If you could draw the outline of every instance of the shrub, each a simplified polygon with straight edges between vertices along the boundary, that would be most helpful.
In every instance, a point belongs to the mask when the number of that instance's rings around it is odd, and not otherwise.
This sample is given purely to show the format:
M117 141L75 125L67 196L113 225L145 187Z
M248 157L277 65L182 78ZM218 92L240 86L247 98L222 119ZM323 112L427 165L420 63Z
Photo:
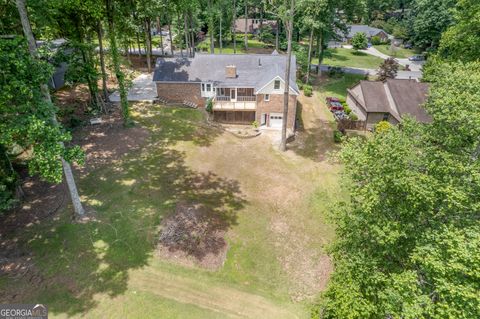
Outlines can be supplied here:
M343 135L339 130L335 130L333 133L333 138L335 143L341 143L343 139Z
M371 44L374 45L378 45L382 44L382 39L378 36L373 36L371 39Z
M257 121L253 121L252 123L252 127L255 129L257 129L259 127L259 123Z
M349 114L349 116L350 120L355 121L359 120L358 119L358 116L354 113L353 112Z
M352 114L351 113L351 108L347 105L349 104L344 103L344 105L342 102L342 104L344 108L344 112L348 115Z
M328 75L333 78L339 78L343 76L344 74L344 72L342 68L340 67L328 67Z
M297 81L297 85L299 89L299 90L303 90L304 88L304 83L300 81Z
M357 32L353 37L351 41L351 43L353 47L355 50L359 50L366 49L368 45L368 40L366 34L362 32Z
M392 125L387 121L379 121L375 126L375 132L378 133L382 133L387 131L391 129L392 127Z
M213 101L210 97L207 101L206 107L206 111L209 113L212 113L213 111Z
M305 84L303 89L304 91L304 95L308 97L312 96L313 90L312 86L307 84Z
M263 25L263 26L260 31L259 36L258 36L260 41L265 42L263 43L274 44L275 42L275 35L273 29L270 25Z

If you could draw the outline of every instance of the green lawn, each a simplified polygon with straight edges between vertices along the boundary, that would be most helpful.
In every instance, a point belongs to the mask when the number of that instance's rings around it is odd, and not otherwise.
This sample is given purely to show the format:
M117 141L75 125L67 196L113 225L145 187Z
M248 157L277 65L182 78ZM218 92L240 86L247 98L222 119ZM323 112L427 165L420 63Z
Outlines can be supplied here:
M248 51L245 51L244 44L244 36L237 33L236 40L236 54L255 53L266 53L274 50L266 44L253 37L249 33L248 40ZM229 42L225 41L222 46L222 54L234 54L233 46L233 42ZM207 36L204 41L203 41L197 45L197 48L202 51L209 52L210 48L210 38ZM220 51L218 39L215 39L215 53L220 53Z
M351 74L345 74L339 78L329 78L321 79L324 81L320 87L319 91L323 99L329 96L337 97L339 98L346 99L347 89L351 87L357 83L361 80L365 79L365 76L361 75Z
M399 47L395 47L393 51L391 49L391 45L387 44L383 44L385 45L375 45L374 47L379 51L384 54L394 57L399 58L407 58L416 54L416 50L407 49Z
M378 68L383 61L383 59L361 52L357 52L352 49L338 48L326 50L324 59L322 64L333 66L348 67L362 68L369 69L374 69ZM311 59L313 64L318 64L318 58Z
M316 152L292 149L286 154L279 153L266 136L244 140L205 125L203 114L198 110L167 108L157 105L136 106L131 114L140 127L145 128L151 135L144 146L117 161L97 168L78 180L82 200L96 211L96 220L85 224L71 222L69 209L60 214L60 218L34 225L18 235L19 243L32 253L36 271L43 279L37 286L29 282L29 278L1 281L2 290L21 296L24 303L44 303L48 305L51 318L83 317L94 318L120 317L139 318L225 318L234 317L257 318L309 318L309 307L327 281L323 267L330 267L323 248L332 238L333 230L325 221L325 215L339 196L338 176L341 166L326 159L333 146L331 134L315 134L306 148L315 148ZM155 252L162 218L173 212L178 201L201 203L225 221L229 248L225 264L219 271L211 271L183 266L161 259ZM312 125L327 125L324 120L310 118ZM312 103L311 110L315 110L317 103Z

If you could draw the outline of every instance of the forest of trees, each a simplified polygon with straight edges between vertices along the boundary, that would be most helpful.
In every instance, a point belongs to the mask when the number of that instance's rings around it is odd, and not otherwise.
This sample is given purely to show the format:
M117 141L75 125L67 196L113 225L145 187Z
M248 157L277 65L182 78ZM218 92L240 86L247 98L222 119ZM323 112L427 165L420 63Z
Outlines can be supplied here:
M70 144L71 134L57 120L57 109L47 87L53 71L48 50L36 49L35 40L67 39L66 46L74 52L67 57L70 66L67 78L70 85L85 84L89 89L89 112L96 115L106 111L109 92L107 81L111 73L115 78L121 98L120 108L125 128L133 125L127 100L128 83L124 70L136 53L150 72L153 68L154 29L166 28L176 35L174 42L176 53L187 56L194 54L203 32L209 40L210 52L227 44L248 49L248 39L239 42L233 31L233 19L243 17L278 20L281 24L277 32L267 29L261 37L279 50L298 56L299 76L305 83L310 83L310 63L315 56L321 64L328 42L350 23L364 23L381 28L428 54L429 60L424 69L424 80L431 84L426 107L434 122L425 126L409 118L401 126L381 128L366 140L350 139L344 143L339 156L345 166L343 182L350 197L331 213L336 226L336 238L330 249L335 269L327 290L311 314L318 318L480 318L480 312L480 35L480 3L476 0L195 0L0 0L0 212L6 211L21 200L20 172L24 170L56 184L66 178L77 217L84 214L69 163L82 164L84 155L79 147ZM172 55L174 48L166 52L160 43L161 54Z

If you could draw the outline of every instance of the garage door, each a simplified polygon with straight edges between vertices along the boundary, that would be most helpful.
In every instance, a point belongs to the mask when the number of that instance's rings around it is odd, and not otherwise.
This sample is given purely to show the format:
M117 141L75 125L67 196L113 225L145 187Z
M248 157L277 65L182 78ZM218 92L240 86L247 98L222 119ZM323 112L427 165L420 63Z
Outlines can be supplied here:
M283 118L283 114L281 113L270 113L270 117L269 126L273 128L282 128Z

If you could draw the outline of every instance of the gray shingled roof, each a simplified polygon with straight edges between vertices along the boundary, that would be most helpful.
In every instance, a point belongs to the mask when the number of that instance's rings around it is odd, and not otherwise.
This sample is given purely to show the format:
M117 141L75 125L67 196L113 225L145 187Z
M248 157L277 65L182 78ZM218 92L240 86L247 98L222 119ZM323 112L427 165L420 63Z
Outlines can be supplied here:
M194 58L157 58L153 81L160 82L213 82L218 87L227 87L231 86L242 87L251 87L257 90L261 88L277 76L284 80L285 75L286 55L246 54L196 54ZM296 57L292 55L290 78L290 87L298 93L298 88L296 84ZM226 78L225 73L225 67L228 65L235 65L237 72L237 78Z
M372 37L376 35L381 32L386 32L381 29L376 28L368 26L369 25L349 25L350 30L349 28L348 38L352 38L355 34L361 32L365 33L368 37Z

